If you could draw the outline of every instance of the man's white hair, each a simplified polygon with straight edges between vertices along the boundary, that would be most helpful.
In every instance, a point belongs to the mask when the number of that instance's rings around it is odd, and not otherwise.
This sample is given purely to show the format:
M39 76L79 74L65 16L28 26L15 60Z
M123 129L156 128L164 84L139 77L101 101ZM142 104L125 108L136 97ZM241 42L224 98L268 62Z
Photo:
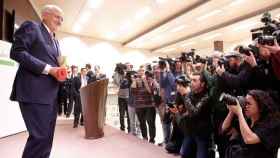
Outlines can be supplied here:
M41 13L42 16L44 13L52 13L56 11L61 12L59 13L63 13L63 10L59 7L55 5L48 5L50 4L46 5L42 8Z

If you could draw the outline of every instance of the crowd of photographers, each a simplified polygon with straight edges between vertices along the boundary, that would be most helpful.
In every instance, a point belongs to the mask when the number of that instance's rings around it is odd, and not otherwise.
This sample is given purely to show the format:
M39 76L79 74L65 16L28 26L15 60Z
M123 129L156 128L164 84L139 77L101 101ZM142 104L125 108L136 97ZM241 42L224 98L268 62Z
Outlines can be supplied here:
M253 33L254 39L254 44L247 46L237 46L232 52L226 53L216 52L212 53L210 57L204 58L194 54L194 50L183 54L179 57L175 59L163 58L157 63L143 65L136 71L132 71L132 65L128 63L124 64L117 64L113 78L115 83L119 86L118 100L119 106L121 130L125 130L124 116L127 114L127 131L135 135L135 116L139 120L142 137L152 143L155 142L156 125L155 124L156 112L160 116L164 138L163 142L166 150L170 153L180 154L184 158L214 158L217 150L220 158L276 158L278 149L280 144L280 116L279 112L280 104L280 47L278 43L280 42L280 34L277 33L279 26L274 22L263 18L265 26L254 31L261 30L262 34ZM263 17L267 18L267 14Z

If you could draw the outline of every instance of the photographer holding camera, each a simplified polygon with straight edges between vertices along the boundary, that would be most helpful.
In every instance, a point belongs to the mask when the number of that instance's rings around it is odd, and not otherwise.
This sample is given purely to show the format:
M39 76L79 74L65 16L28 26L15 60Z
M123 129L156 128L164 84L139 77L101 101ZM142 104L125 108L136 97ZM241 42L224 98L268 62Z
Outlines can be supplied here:
M258 55L250 51L249 54L251 55L246 55L244 59L251 67L250 76L249 80L248 85L247 84L248 89L259 89L269 91L273 96L276 102L279 102L280 87L279 83L280 77L280 63L279 46L275 40L275 45L272 46L266 45L257 44L258 51Z
M188 83L186 78L180 78L176 80L177 86L177 91L183 98L185 104L169 109L175 116L177 123L183 132L184 134L184 138L183 143L181 147L180 153L183 158L188 157L194 154L193 147L196 147L196 154L195 154L197 158L209 158L208 150L209 144L209 139L212 131L211 120L211 107L209 103L209 98L207 90L206 81L205 76L201 73L193 73L191 80L191 92L188 91Z
M143 139L148 140L146 123L148 124L149 132L149 142L151 143L155 143L155 140L154 140L156 133L155 121L156 117L156 111L155 106L153 102L153 92L156 87L156 82L153 78L152 74L149 71L147 76L145 76L145 72L144 67L140 67L139 71L138 69L138 74L132 79L131 92L134 99L134 102L136 110L135 110L140 123L141 134L142 134Z
M159 79L161 97L163 101L161 105L159 107L159 113L162 124L164 139L164 143L166 144L170 140L171 130L171 120L168 111L166 107L167 103L175 101L174 100L173 96L172 98L172 93L174 93L175 89L175 78L173 74L170 69L170 65L169 65L168 61L162 60L159 61L160 77L160 81Z
M203 70L203 75L205 76L210 100L211 110L211 120L213 128L213 132L212 132L210 141L211 145L209 148L210 157L215 157L215 143L217 146L217 148L219 155L220 158L224 158L226 147L227 142L228 144L228 137L224 135L221 134L221 126L223 122L226 117L228 112L226 107L223 103L219 101L219 98L222 92L226 89L221 81L220 82L221 78L217 75L216 68L222 66L223 63L225 63L221 52L215 51L207 60L207 68Z
M250 75L250 69L249 65L245 62L242 62L242 58L240 54L236 52L229 52L225 57L227 60L228 68L229 69L225 70L224 65L216 67L216 71L219 77L219 82L224 86L222 86L225 92L226 91L234 95L244 95L246 90L246 86L248 83L248 82Z
M246 96L245 105L241 106L237 98L235 99L235 103L228 103L227 108L230 110L223 124L222 129L223 133L227 131L232 127L232 121L235 115L237 116L239 124L240 131L238 139L234 141L236 143L231 143L227 150L226 158L276 158L278 149L280 144L280 116L276 106L273 100L268 93L261 90L250 90ZM250 119L247 122L246 118ZM231 100L230 98L225 100Z

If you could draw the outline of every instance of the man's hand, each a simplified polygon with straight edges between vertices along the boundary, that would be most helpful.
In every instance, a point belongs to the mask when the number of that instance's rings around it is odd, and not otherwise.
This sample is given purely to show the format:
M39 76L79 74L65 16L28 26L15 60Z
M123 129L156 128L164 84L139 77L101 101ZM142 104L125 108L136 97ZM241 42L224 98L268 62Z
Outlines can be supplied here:
M217 68L216 66L216 71L219 76L221 76L225 71L224 65L221 66L223 67L218 66Z
M227 105L228 110L233 113L237 116L240 116L242 113L242 107L240 105L239 101L237 100L236 99L237 105Z
M260 47L262 47L266 48L273 54L280 53L280 47L276 39L274 41L274 45L273 46L265 45L260 45Z
M257 63L255 57L252 52L248 52L250 53L250 56L245 56L244 61L245 59L245 63L246 62L252 67L256 67L257 65Z
M50 67L49 74L59 81L61 82L65 80L66 79L61 78L61 76L59 76L58 71L62 68L60 67L52 67L51 69Z
M173 113L174 114L178 113L180 111L175 107L173 108L169 108L169 111Z

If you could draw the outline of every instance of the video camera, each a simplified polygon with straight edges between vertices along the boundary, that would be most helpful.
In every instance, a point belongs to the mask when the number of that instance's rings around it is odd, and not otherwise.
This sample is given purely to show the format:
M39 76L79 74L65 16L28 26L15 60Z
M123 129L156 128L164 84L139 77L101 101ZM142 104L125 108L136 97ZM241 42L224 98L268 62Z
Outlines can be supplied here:
M189 52L182 52L180 57L179 58L180 61L183 62L192 62L194 58L195 53L195 49L191 49L191 51Z
M175 65L176 61L171 58L166 57L168 58L159 57L159 67L162 71L165 67L166 69L166 62L169 64L170 68L171 71L175 71Z
M206 64L207 60L207 59L202 57L198 55L196 55L193 62L194 64L199 63Z
M274 40L276 39L279 44L280 42L280 22L276 20L273 20L270 13L269 12L265 12L267 13L264 13L261 19L261 22L264 23L264 26L259 28L256 28L251 30L252 34L252 40L256 40L259 44L264 45L268 45L273 46L274 44Z

